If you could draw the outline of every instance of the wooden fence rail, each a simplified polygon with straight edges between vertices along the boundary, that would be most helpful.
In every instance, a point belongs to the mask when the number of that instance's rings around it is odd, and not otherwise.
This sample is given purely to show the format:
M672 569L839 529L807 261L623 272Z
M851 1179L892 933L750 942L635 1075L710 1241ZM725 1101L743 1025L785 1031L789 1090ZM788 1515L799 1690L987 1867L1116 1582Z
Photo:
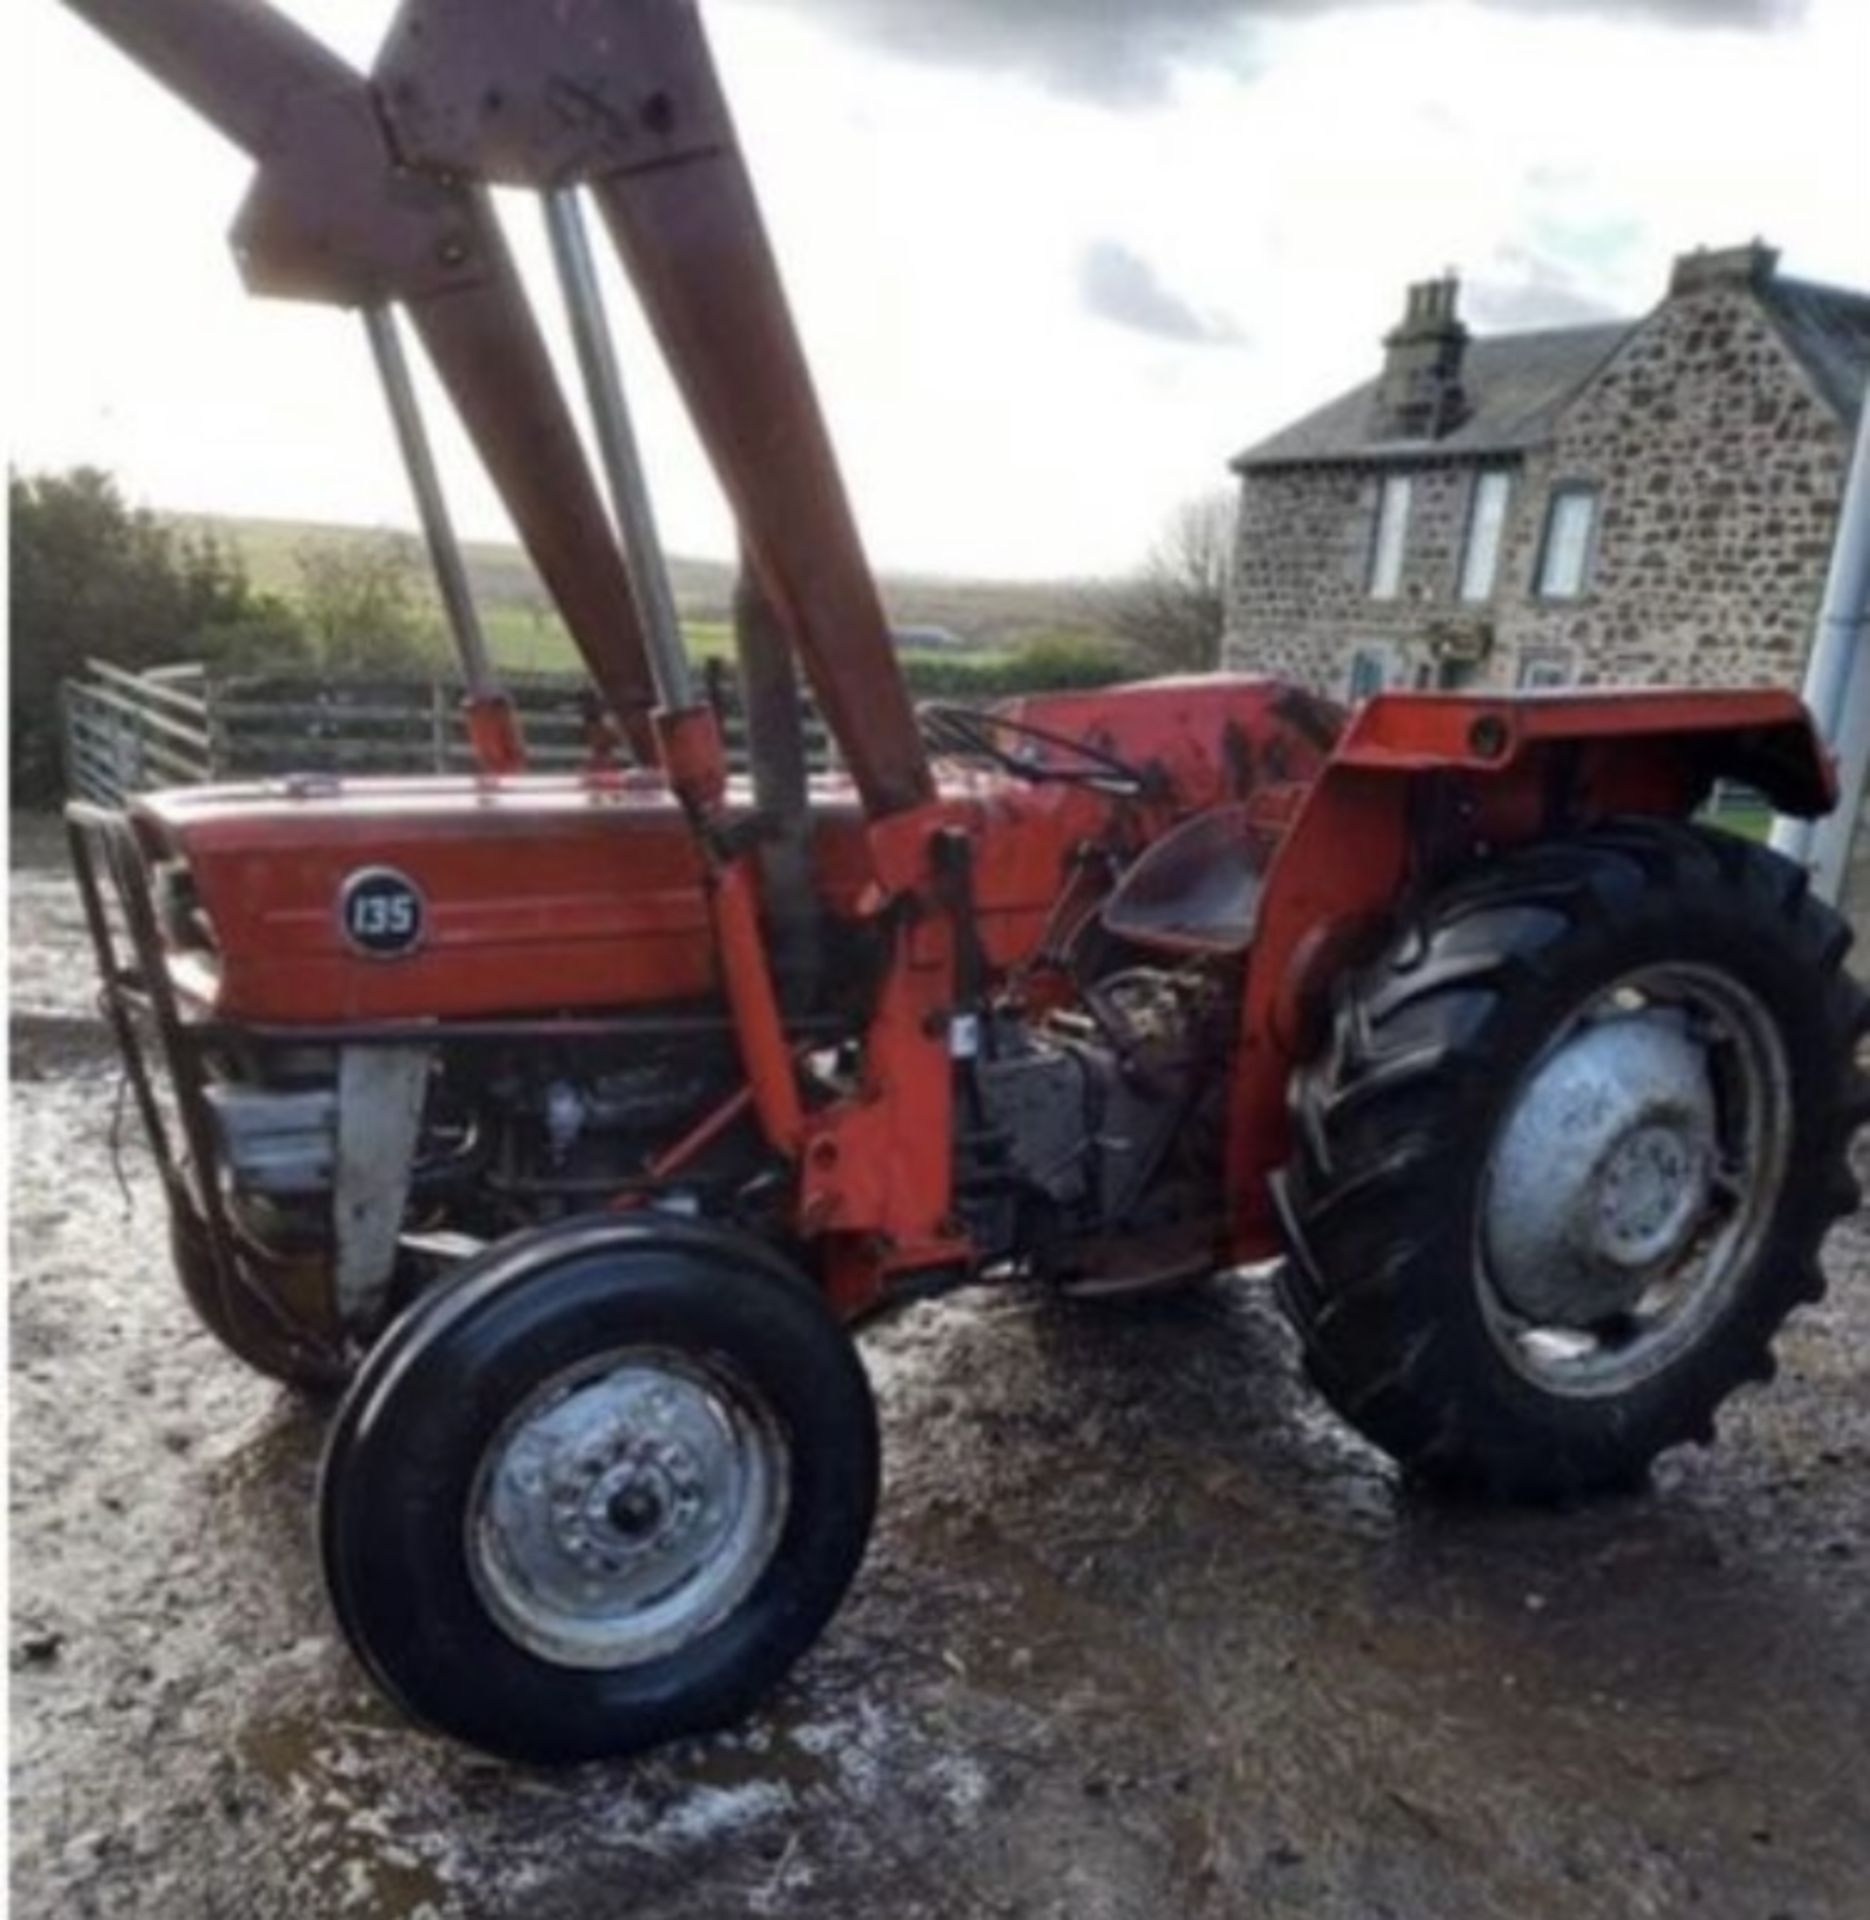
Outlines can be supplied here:
M133 672L92 659L83 678L64 682L64 748L69 792L111 806L152 787L308 773L405 774L471 771L475 763L463 717L460 685L430 678L353 678L303 673L216 676L192 662ZM572 771L590 761L590 684L576 675L513 675L508 689L522 720L530 765L540 771ZM1764 833L1771 812L1757 794L1723 781L1710 797L1705 813L1755 838ZM730 765L744 772L745 744L735 679L723 660L708 663L708 690L723 714ZM834 746L814 707L803 702L807 754L815 770L834 764Z
M68 789L76 796L115 806L137 792L161 786L309 773L408 774L469 771L474 765L458 684L429 678L350 678L297 672L221 676L192 663L134 672L96 659L63 686L64 748ZM573 771L591 758L592 713L588 683L576 676L521 675L508 686L526 738L529 765L543 771ZM722 709L730 764L744 770L745 744L733 676L713 671L709 688ZM831 764L833 747L815 708L804 704L807 751L815 768Z

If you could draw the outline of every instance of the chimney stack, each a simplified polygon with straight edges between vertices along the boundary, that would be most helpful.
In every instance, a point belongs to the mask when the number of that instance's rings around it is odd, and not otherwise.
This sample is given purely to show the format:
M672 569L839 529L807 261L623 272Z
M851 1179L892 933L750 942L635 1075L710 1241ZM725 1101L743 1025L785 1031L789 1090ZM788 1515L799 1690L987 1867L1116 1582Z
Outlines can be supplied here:
M1773 278L1780 258L1778 251L1757 237L1746 244L1717 249L1699 248L1678 256L1674 263L1669 290L1671 298L1716 289L1763 291Z
M1375 398L1371 430L1376 439L1435 439L1457 427L1468 412L1461 377L1468 331L1457 315L1459 280L1452 271L1439 278L1410 285L1402 322L1385 337L1385 362Z

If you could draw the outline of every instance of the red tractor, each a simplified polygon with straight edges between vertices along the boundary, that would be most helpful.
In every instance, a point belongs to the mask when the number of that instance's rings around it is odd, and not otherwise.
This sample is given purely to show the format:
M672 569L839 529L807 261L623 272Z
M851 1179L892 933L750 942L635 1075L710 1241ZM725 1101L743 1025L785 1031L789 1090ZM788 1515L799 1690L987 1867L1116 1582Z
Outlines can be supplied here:
M281 1380L342 1392L319 1489L321 1553L337 1618L370 1673L418 1720L497 1753L550 1762L626 1752L739 1716L813 1643L859 1567L878 1487L877 1421L851 1328L900 1301L971 1283L1120 1294L1283 1256L1283 1293L1320 1388L1340 1414L1420 1477L1505 1498L1547 1500L1630 1483L1663 1448L1705 1439L1734 1387L1770 1375L1776 1329L1821 1290L1820 1241L1855 1199L1846 1150L1866 1103L1855 1056L1870 1010L1841 967L1849 936L1792 864L1690 821L1715 780L1743 780L1793 815L1827 810L1833 775L1800 704L1784 692L1381 696L1351 712L1261 679L1206 677L919 713L907 697L691 0L407 0L368 81L256 0L72 0L259 161L235 238L253 286L363 309L463 653L479 770L457 779L303 779L153 794L120 815L74 806L72 842L113 1019L170 1201L176 1270L201 1318L237 1356ZM616 241L741 522L749 586L740 626L753 777L728 778L717 715L693 690L586 246L581 190ZM637 761L539 776L487 663L404 369L392 302L414 322ZM489 207L488 182L543 189L612 500L599 490ZM801 662L846 771L804 778L793 662Z

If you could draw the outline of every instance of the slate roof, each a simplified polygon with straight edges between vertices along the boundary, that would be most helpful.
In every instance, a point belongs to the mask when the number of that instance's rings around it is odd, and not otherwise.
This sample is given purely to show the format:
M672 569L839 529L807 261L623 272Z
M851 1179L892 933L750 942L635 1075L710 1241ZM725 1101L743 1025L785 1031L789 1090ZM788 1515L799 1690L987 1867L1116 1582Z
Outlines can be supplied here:
M1777 276L1762 291L1767 312L1831 406L1847 424L1855 421L1870 383L1870 294Z
M1642 322L1629 321L1473 338L1466 347L1461 376L1471 412L1457 429L1434 439L1374 439L1369 431L1377 380L1368 381L1245 450L1231 462L1236 471L1294 465L1404 462L1510 454L1539 445L1547 438L1558 412ZM1763 308L1828 402L1847 425L1854 421L1870 381L1870 295L1775 275L1759 290Z
M1476 338L1467 343L1461 375L1470 410L1458 428L1434 439L1375 439L1369 431L1377 380L1368 381L1246 450L1232 464L1238 469L1294 464L1339 463L1473 456L1519 451L1543 441L1560 406L1588 380L1635 328L1632 321Z

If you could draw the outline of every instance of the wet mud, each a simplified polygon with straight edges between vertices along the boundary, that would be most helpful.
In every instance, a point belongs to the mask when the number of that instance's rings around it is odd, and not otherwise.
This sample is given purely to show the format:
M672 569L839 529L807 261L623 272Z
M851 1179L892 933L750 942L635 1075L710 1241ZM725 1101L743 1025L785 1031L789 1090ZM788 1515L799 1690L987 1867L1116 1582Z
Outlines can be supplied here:
M1415 1498L1307 1392L1265 1276L1237 1276L1182 1300L1120 1312L981 1293L915 1307L864 1341L885 1416L888 1483L877 1537L850 1604L771 1706L733 1733L627 1765L554 1776L511 1770L410 1732L369 1690L324 1613L308 1524L323 1415L244 1371L196 1327L167 1269L160 1200L128 1114L112 1151L117 1075L95 1015L76 904L50 836L27 824L12 877L12 1899L24 1916L428 1916L1058 1916L1060 1920L1230 1916L1858 1916L1870 1903L1870 1220L1845 1222L1830 1244L1831 1293L1782 1337L1778 1383L1731 1405L1715 1449L1671 1455L1642 1494L1564 1514L1456 1510Z

